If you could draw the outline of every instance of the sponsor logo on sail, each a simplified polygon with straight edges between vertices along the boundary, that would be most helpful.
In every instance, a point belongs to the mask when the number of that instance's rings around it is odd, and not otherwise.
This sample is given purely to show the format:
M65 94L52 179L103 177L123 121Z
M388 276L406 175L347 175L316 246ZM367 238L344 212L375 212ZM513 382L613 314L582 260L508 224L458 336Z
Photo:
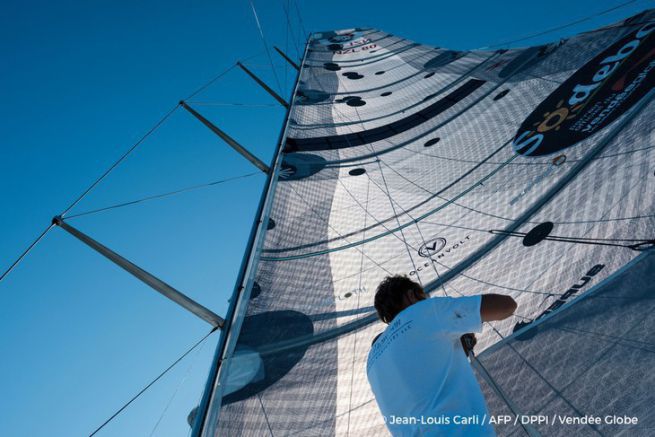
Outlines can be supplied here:
M445 238L441 237L436 237L427 241L419 248L418 253L422 258L428 258L430 260L416 265L416 269L409 272L409 276L413 276L431 266L431 263L436 263L441 259L448 256L453 252L457 250L470 241L470 235L466 235L468 236L449 244Z
M351 290L341 294L337 295L335 295L335 299L339 301L341 301L349 299L353 297L363 295L361 294L366 294L368 291L366 287L362 286L362 287L355 288Z
M655 22L650 22L633 31L616 42L578 70L552 93L528 116L519 129L513 143L514 150L523 156L534 157L553 154L572 146L602 129L630 108L647 92L655 85Z
M435 254L439 252L445 247L447 242L445 238L438 237L430 240L421 245L418 251L419 255L422 257L428 258Z
M352 299L354 298L358 298L363 295L367 295L370 291L364 286L360 287L356 287L344 292L336 293L331 297L327 297L319 300L316 303L319 305L333 305L338 302L344 302L352 300L356 301L359 299Z
M604 264L597 264L592 267L580 280L565 292L543 312L533 320L528 322L520 322L515 325L512 332L515 332L522 328L531 324L556 310L566 303L572 296L574 296L590 282L593 277L603 270L605 266ZM532 330L517 337L520 340L524 340L529 338L535 333L531 333ZM544 300L554 295L548 294Z

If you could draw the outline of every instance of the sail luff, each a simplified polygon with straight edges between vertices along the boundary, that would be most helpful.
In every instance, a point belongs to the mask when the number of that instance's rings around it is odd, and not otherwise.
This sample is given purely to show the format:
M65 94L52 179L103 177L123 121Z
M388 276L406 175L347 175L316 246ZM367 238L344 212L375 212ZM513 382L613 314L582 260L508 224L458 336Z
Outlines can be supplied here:
M304 64L308 53L309 42L312 37L310 33L306 43L300 66L291 93L290 98L282 128L278 139L277 148L272 158L264 189L262 193L249 238L230 303L225 319L225 324L220 336L201 401L197 411L191 437L211 436L209 428L215 429L218 424L221 398L221 393L217 391L221 376L221 364L233 347L240 327L239 323L232 325L238 315L238 305L248 300L253 284L252 275L256 267L256 260L259 256L263 239L268 223L268 213L270 209L281 164L281 154L286 141L290 117ZM218 402L217 406L213 407L211 402ZM233 339L232 344L228 344L229 338Z

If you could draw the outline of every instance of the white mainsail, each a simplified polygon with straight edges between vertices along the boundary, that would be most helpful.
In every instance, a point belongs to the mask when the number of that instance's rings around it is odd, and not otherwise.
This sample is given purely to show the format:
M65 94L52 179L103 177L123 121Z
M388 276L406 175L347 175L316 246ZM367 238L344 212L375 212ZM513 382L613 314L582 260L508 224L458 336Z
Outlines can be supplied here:
M647 11L620 23L543 46L508 50L459 52L425 46L371 28L313 33L307 47L258 230L231 313L230 327L217 353L221 363L212 372L204 417L194 431L203 435L383 435L387 431L366 381L365 362L373 337L383 329L372 307L374 288L388 274L405 274L421 282L432 295L465 295L494 292L512 295L520 305L516 315L505 321L486 324L478 343L478 368L486 371L500 393L479 375L493 415L508 413L512 404L525 414L623 414L640 417L630 429L611 424L577 426L575 435L623 432L645 436L655 425L650 406L655 399L648 363L655 349L647 333L652 331L653 245L655 218L654 138L655 108L651 100L655 78L655 12ZM537 431L549 435L570 435L572 428L535 424ZM518 435L525 429L498 425L499 435ZM621 384L638 386L629 392Z

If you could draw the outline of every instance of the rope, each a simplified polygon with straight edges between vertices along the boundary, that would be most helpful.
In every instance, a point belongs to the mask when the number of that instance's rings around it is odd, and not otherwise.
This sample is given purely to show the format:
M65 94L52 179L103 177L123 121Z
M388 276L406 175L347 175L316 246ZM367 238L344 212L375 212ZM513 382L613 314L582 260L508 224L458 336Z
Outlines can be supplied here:
M189 349L176 360L134 396L91 433L88 435L91 437L98 433L101 430L116 417L153 385L174 367L196 348L206 340L206 339L219 328L214 328L207 334L198 341Z

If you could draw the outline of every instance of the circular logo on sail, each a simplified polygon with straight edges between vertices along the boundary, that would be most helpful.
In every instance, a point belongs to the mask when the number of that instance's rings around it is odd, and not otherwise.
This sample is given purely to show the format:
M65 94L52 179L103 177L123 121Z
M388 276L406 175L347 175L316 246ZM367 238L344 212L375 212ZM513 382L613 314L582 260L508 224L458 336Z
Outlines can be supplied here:
M421 245L418 251L419 255L423 257L429 258L434 255L441 251L445 246L447 242L445 238L438 237L430 240Z
M601 130L635 104L647 92L655 86L655 24L651 21L617 41L578 70L543 101L523 122L516 135L513 145L515 151L524 156L542 156L556 153L571 146Z

